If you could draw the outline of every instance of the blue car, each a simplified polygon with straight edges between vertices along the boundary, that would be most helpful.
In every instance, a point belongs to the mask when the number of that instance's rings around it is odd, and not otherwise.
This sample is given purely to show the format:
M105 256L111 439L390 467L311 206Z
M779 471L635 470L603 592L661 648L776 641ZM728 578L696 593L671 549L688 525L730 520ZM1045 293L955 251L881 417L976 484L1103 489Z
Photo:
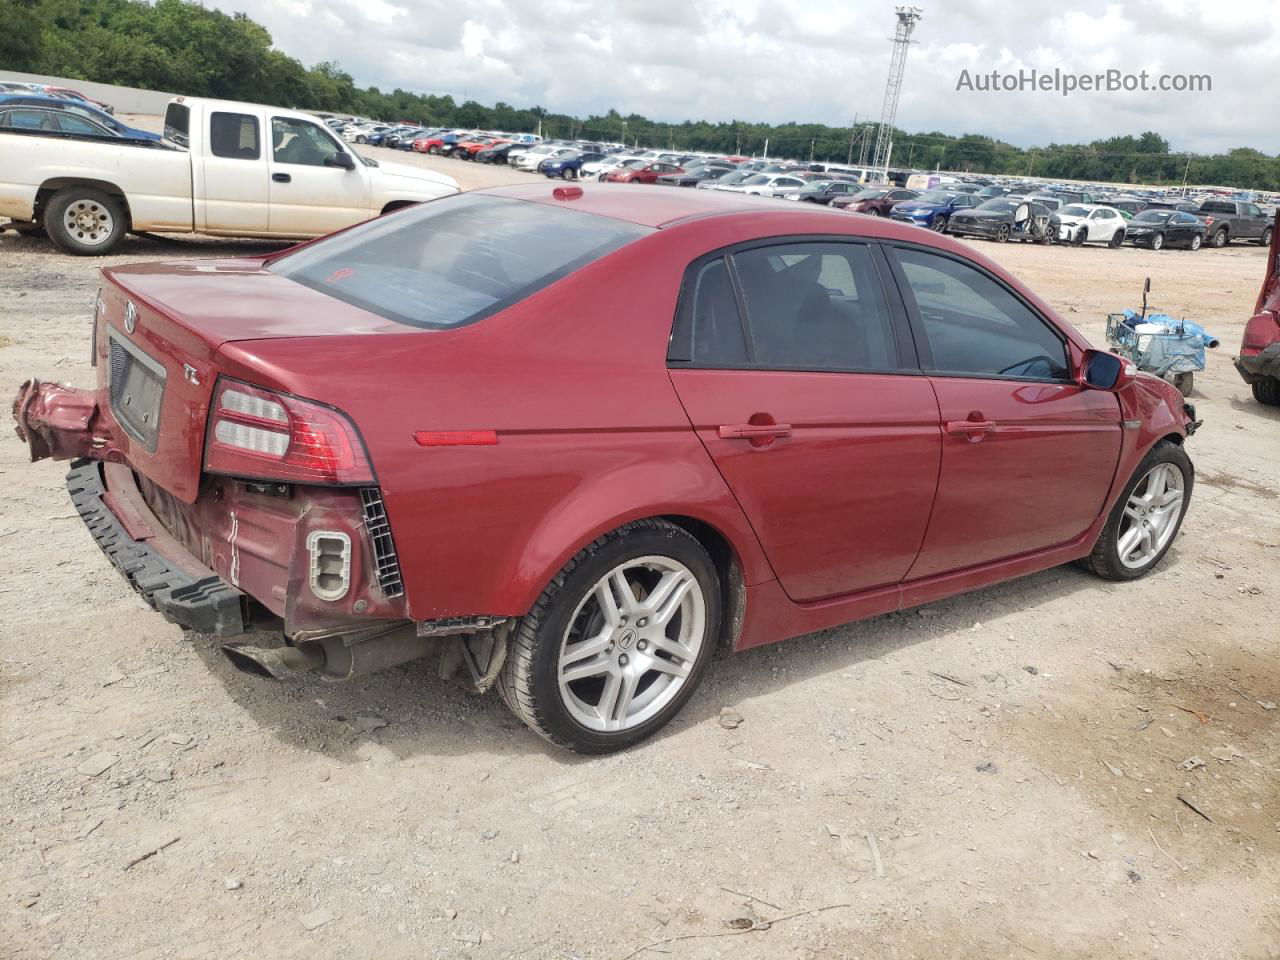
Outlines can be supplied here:
M123 138L129 139L159 141L162 137L158 134L130 127L111 115L93 105L82 101L46 95L21 93L0 94L0 107L11 106L33 106L65 111L85 117L105 127Z
M940 190L932 190L924 193L914 199L898 203L891 208L890 215L893 220L910 223L938 232L945 232L951 214L957 210L975 206L980 200L971 194Z
M581 168L584 163L597 161L604 158L604 154L597 152L582 152L545 159L539 164L538 171L551 178L558 177L564 179L577 179L580 175Z

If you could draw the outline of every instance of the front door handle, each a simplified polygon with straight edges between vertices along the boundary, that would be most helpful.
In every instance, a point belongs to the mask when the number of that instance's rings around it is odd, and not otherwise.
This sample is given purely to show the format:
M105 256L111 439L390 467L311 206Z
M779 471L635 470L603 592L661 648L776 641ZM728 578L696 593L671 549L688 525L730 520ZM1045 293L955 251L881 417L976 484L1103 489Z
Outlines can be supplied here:
M783 423L757 424L722 425L718 429L718 436L722 439L746 439L754 441L761 440L769 440L791 436L792 432L792 425Z
M287 183L291 182L291 175L287 173L273 173L272 177L273 181L280 183Z
M981 439L976 435L992 433L997 425L995 421L984 420L962 420L945 422L946 433L956 435L967 435L972 439Z

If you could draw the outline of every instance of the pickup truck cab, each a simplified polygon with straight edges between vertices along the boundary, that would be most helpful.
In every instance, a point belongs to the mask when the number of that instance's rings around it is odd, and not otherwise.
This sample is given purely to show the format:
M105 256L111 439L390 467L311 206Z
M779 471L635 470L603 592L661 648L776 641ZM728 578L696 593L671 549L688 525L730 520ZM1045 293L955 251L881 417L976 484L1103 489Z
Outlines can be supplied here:
M128 232L185 233L289 239L314 238L408 205L457 193L457 183L445 174L381 163L356 154L315 117L304 113L261 105L177 97L168 103L161 141L145 141L68 136L55 138L24 130L0 130L0 215L9 217L20 232L42 226L61 248L76 255L110 254Z
M1269 219L1257 205L1249 202L1229 200L1204 200L1195 213L1206 223L1208 243L1215 247L1223 247L1233 239L1252 240L1264 246L1270 246L1272 227Z

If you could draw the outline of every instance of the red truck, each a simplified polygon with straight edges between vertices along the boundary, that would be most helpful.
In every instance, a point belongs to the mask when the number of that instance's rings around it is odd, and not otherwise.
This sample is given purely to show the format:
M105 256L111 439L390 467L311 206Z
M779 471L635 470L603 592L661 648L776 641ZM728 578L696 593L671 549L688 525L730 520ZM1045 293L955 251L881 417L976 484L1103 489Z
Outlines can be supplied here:
M1276 213L1275 229L1269 230L1270 244L1265 277L1254 310L1254 315L1246 325L1239 354L1234 364L1244 380L1251 386L1255 399L1266 405L1280 406L1280 256L1280 212Z

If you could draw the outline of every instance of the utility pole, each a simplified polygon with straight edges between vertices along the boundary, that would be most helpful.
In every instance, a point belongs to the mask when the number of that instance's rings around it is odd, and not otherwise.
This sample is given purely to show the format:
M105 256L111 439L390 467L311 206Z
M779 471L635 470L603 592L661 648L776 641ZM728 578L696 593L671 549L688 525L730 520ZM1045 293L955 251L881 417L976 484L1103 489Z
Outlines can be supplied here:
M1182 196L1186 198L1187 192L1187 181L1189 174L1189 169L1192 156L1188 155L1187 163L1184 171L1184 175L1182 183Z
M814 155L816 139L811 138L810 151L810 155L809 160L811 164L814 160Z
M914 6L897 6L895 12L898 21L893 44L893 50L874 154L873 167L882 180L887 180L888 164L892 146L892 138L905 67L905 62L915 24L923 17L921 8Z
M768 159L767 155L768 151L769 138L766 138L764 142L764 146L762 158L766 160Z
M851 165L855 138L857 129L858 115L855 113L854 121L851 130L847 160L845 165Z

